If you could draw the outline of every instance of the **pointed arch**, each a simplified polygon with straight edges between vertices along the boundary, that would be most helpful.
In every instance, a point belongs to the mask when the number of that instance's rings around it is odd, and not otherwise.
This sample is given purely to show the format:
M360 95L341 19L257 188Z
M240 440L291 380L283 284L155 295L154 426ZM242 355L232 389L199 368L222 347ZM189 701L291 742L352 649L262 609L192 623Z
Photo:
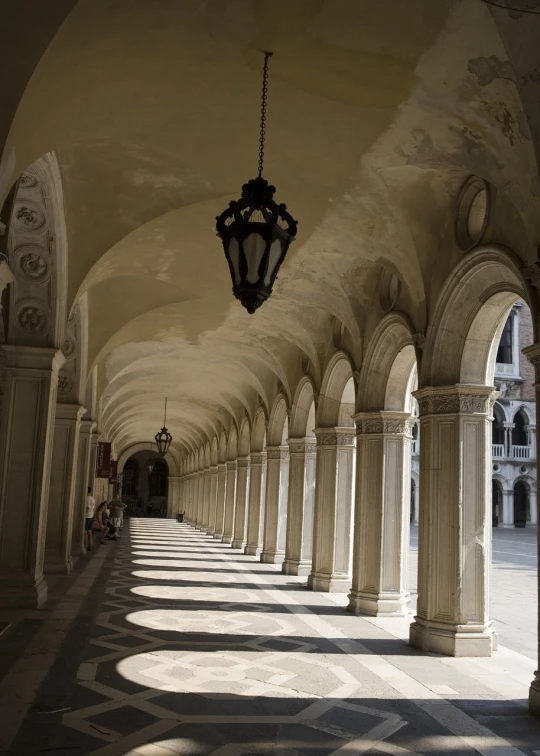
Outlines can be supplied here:
M267 446L279 446L285 443L288 433L288 409L286 400L284 394L279 394L276 398L269 418L267 438Z
M251 437L251 452L262 452L266 444L266 432L267 420L264 408L261 406L256 410Z
M236 460L238 456L238 433L235 425L231 429L227 443L227 460L232 461Z
M294 398L291 410L289 433L291 438L301 438L312 434L313 428L308 427L309 416L312 411L315 398L315 391L312 379L308 376L303 376L298 385Z
M353 377L355 371L351 360L345 352L339 350L331 358L324 373L317 411L317 427L337 427L340 422L340 413L343 396L348 383Z
M249 455L250 451L250 444L251 430L249 420L247 416L245 416L241 423L240 428L238 448L238 453L240 457L245 457Z

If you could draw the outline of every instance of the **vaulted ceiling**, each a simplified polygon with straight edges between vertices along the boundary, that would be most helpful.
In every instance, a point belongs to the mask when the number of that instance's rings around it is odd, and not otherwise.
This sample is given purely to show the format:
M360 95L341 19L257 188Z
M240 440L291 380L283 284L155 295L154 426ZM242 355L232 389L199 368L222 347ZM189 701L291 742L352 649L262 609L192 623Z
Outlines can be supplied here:
M484 178L493 188L491 220L486 240L505 244L528 260L538 239L540 114L537 95L540 18L493 9L479 0L388 0L384 4L365 0L219 0L87 0L54 2L54 12L43 14L43 3L17 0L6 8L16 38L26 42L18 74L12 82L4 65L8 120L0 174L3 196L24 169L43 154L54 150L61 169L69 247L69 309L87 291L89 326L89 369L97 368L102 427L120 452L127 444L151 439L161 423L164 396L169 396L169 425L179 451L203 442L247 413L251 418L260 402L268 407L280 386L290 398L305 364L318 384L330 349L335 322L343 323L350 355L360 368L365 341L383 314L379 293L382 270L394 272L402 283L398 305L422 331L442 282L459 255L454 238L454 208L463 182L471 174ZM262 52L271 48L266 177L277 186L277 200L285 201L300 227L269 302L250 317L232 296L229 274L213 219L255 174ZM34 15L34 38L24 39L24 4Z

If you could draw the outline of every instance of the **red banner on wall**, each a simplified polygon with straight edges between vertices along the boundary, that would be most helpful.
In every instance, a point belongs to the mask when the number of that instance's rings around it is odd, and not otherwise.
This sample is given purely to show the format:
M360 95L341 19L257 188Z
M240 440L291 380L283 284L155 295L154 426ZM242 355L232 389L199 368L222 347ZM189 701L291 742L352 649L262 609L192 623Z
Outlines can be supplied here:
M110 474L111 460L111 443L105 442L98 442L97 448L96 465L96 478L109 478Z
M109 484L118 484L118 460L111 460L110 463Z

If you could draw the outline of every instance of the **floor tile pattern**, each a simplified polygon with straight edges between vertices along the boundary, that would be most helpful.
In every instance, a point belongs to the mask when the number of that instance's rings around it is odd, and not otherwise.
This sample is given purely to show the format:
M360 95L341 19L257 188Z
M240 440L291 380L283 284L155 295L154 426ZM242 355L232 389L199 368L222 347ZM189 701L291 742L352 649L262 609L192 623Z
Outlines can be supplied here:
M42 752L99 756L247 756L267 754L290 756L326 756L337 754L446 755L532 756L540 744L540 723L528 716L525 707L526 684L515 680L511 695L495 691L488 679L507 664L515 674L522 657L511 652L475 666L471 676L461 662L415 652L381 622L348 616L332 597L307 591L302 580L281 575L275 566L263 565L187 526L165 520L133 519L121 542L105 547L118 550L106 563L100 596L94 595L95 609L65 642L64 662L73 669L54 667L8 756L32 756ZM36 745L36 727L42 730L44 741ZM56 709L43 710L43 701Z

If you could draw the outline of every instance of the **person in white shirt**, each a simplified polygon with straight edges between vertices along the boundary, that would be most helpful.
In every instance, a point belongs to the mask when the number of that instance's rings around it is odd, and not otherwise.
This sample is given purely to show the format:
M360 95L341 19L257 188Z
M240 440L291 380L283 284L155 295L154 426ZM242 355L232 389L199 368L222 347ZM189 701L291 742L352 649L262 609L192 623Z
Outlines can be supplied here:
M92 525L96 509L96 502L93 496L91 487L88 487L88 491L86 503L85 538L85 543L87 551L92 551L93 539Z

